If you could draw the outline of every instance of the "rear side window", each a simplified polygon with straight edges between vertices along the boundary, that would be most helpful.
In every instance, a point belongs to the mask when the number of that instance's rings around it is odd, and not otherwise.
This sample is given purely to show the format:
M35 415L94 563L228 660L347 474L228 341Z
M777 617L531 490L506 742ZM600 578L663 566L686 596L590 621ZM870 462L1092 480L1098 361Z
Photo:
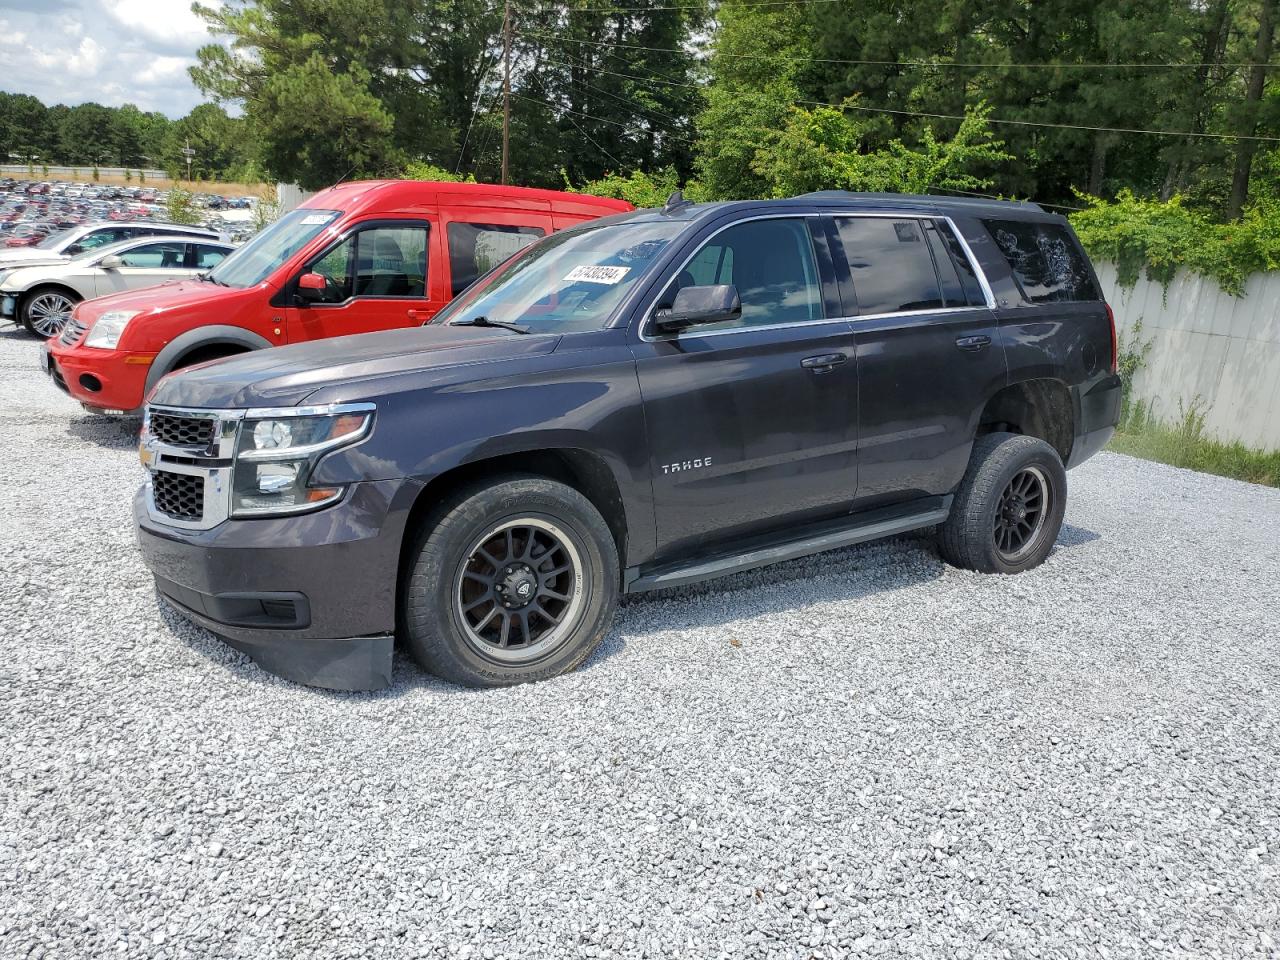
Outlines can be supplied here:
M1092 279L1087 261L1067 229L1060 224L1039 222L990 220L984 223L1007 261L1026 299L1034 303L1073 301L1094 301L1102 299Z
M538 227L452 222L447 225L447 238L449 250L452 294L456 296L475 280L545 234L545 230Z
M843 217L835 220L845 255L848 260L860 315L888 314L900 312L939 309L945 305L933 259L918 220L881 217Z

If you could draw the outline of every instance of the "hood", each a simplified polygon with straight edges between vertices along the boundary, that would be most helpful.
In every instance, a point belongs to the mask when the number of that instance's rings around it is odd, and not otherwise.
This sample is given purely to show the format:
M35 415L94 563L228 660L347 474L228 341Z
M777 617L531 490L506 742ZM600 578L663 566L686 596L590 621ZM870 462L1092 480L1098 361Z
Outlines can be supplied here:
M63 264L69 262L70 257L47 250L43 250L32 247L4 248L0 246L0 270L9 270L34 266L42 266Z
M342 337L262 350L177 371L161 380L147 402L181 407L233 409L296 405L321 388L400 374L474 365L552 353L560 339L559 335L522 334L481 328L427 325L422 327Z
M155 312L202 305L214 300L224 299L230 295L242 294L244 290L196 280L167 281L159 285L132 291L125 291L83 302L79 308L79 318L85 322L92 322L108 311L129 310L142 312Z

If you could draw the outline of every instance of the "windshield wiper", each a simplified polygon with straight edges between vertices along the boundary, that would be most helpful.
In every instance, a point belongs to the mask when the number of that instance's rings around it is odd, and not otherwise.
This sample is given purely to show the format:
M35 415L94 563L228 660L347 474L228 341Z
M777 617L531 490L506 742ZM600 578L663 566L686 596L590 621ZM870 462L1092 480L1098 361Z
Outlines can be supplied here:
M464 326L507 329L520 334L528 334L532 332L528 327L502 321L494 321L483 315L478 315L467 320L455 321L449 324L453 326Z

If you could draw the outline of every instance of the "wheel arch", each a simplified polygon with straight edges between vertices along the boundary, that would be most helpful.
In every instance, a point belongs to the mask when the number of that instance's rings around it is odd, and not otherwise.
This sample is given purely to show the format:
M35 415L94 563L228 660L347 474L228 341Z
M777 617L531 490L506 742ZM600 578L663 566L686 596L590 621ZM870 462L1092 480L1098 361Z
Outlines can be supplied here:
M1070 456L1075 438L1075 412L1070 389L1063 381L1053 378L1038 378L1025 380L1006 385L988 399L979 417L977 436L998 432L1008 432L1036 437L1046 442L1056 450L1064 464Z
M195 351L215 347L233 347L232 352L243 352L272 347L271 343L263 337L247 329L229 325L210 325L197 327L182 334L172 340L158 353L149 370L144 389L144 396L148 395L157 382L164 376L181 366L183 359Z
M431 478L418 492L407 517L401 544L397 594L403 589L418 532L425 525L433 522L440 507L461 490L490 478L517 475L534 475L561 482L585 496L600 513L613 536L618 552L620 569L624 568L628 549L630 526L618 481L604 456L575 446L513 452L469 461Z

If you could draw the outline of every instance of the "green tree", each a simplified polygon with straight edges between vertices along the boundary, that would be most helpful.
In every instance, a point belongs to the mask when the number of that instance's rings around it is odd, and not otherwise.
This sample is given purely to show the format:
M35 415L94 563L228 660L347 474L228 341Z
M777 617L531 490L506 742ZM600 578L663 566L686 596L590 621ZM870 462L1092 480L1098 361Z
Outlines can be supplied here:
M990 108L981 103L970 110L952 138L939 140L931 127L923 128L913 148L896 139L882 149L865 153L861 149L870 122L837 107L793 108L781 135L757 150L751 165L772 196L783 197L823 189L915 193L924 194L935 190L971 191L989 188L994 179L988 171L1013 157L1004 152L1002 142L994 137L987 122Z
M169 222L181 224L196 224L200 222L199 212L193 202L193 197L190 192L180 187L173 187L168 192L166 203L166 215Z
M345 73L336 73L315 53L304 65L285 69L271 78L263 87L259 99L248 104L247 115L261 135L267 169L276 176L310 190L321 189L343 179L387 175L398 170L403 161L393 142L393 120L387 109L369 92L367 71L355 64Z

